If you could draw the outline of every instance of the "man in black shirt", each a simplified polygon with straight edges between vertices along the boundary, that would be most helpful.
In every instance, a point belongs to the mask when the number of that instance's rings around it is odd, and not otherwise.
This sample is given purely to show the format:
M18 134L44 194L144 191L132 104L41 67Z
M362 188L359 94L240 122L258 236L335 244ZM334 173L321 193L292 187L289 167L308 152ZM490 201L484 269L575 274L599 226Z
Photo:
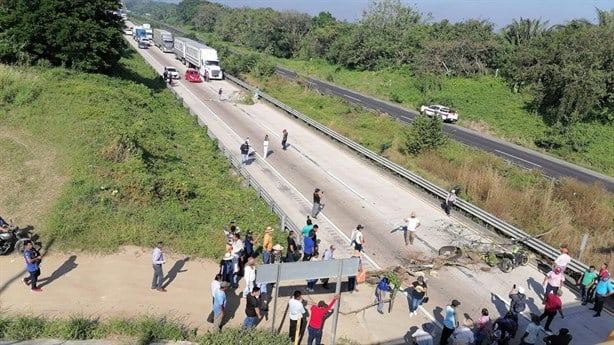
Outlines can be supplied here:
M317 218L317 216L323 207L321 203L321 199L323 195L323 193L319 188L315 188L315 190L313 194L313 205L311 215L313 218Z
M544 340L545 344L550 345L567 345L571 343L572 337L569 333L569 330L566 328L561 328L558 335L551 335L544 338Z
M249 144L246 140L240 147L240 150L243 164L246 164L249 156Z
M243 322L242 329L254 328L257 324L261 316L260 309L260 289L258 286L254 286L250 294L246 298L246 309L245 307L246 318Z
M295 261L294 257L297 252L297 248L295 239L294 235L294 231L290 230L288 234L287 241L287 249L286 262L293 262Z

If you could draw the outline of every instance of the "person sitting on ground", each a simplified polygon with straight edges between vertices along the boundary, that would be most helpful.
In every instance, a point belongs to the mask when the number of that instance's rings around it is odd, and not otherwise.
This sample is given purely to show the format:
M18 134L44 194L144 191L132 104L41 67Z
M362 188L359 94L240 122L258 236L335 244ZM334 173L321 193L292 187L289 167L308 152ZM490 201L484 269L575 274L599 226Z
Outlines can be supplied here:
M546 345L567 345L571 344L572 336L567 328L561 328L558 334L556 335L552 335L548 336L543 339Z

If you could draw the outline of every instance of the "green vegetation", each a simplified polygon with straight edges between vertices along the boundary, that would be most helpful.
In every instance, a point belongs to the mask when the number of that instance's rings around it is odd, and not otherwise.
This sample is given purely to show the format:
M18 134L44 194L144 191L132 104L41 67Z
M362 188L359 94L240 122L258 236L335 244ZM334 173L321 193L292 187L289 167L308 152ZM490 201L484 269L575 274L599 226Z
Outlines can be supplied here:
M36 230L61 249L111 252L124 245L152 246L157 240L164 240L170 248L187 254L215 258L224 252L225 240L221 228L234 218L242 228L262 232L267 225L275 225L278 221L251 189L242 188L242 180L231 174L231 168L225 157L219 155L215 144L165 89L155 72L138 57L129 56L122 59L111 76L78 73L67 69L18 68L0 67L0 104L3 109L0 118L6 137L0 143L4 162L36 162L54 152L54 160L44 170L58 171L61 178L51 181L42 178L14 187L9 210L25 209L31 197L29 190L44 194L48 189L59 188L57 200L48 201L52 206L49 213L40 216L40 227ZM3 165L2 175L26 180L9 165ZM45 147L38 152L32 147ZM18 137L30 141L23 144Z
M440 103L457 109L461 115L460 125L497 136L521 145L546 152L614 177L614 161L609 150L614 120L614 84L613 46L605 44L614 34L614 10L597 10L598 23L594 24L582 19L550 27L542 20L522 18L495 32L493 23L483 20L468 19L462 22L436 21L397 0L373 1L357 23L340 22L325 11L314 17L289 11L276 12L270 9L232 8L202 0L185 0L178 4L153 4L140 0L127 0L124 4L137 13L151 12L151 18L184 28L199 36L208 32L206 41L220 50L221 59L230 72L240 58L225 48L229 44L237 51L253 60L253 51L277 58L276 62L305 74L310 75L411 108L416 108L423 104Z
M177 320L170 320L166 318L144 317L132 319L111 319L107 320L91 319L78 316L74 316L68 319L51 319L40 317L16 316L4 316L0 317L0 339L9 339L18 341L41 338L49 338L67 340L78 340L120 338L134 344L145 345L158 341L191 341L205 345L248 343L254 345L289 345L290 341L287 334L273 335L269 332L257 329L245 330L230 328L224 329L219 333L208 333L202 336L196 336L196 329L190 329L184 326Z
M31 1L25 0L3 2L0 14L0 61L7 63L37 64L69 67L85 71L97 71L109 69L117 62L126 45L121 32L123 24L122 18L115 12L120 9L121 3L116 0L95 0L83 2L69 2L61 0Z

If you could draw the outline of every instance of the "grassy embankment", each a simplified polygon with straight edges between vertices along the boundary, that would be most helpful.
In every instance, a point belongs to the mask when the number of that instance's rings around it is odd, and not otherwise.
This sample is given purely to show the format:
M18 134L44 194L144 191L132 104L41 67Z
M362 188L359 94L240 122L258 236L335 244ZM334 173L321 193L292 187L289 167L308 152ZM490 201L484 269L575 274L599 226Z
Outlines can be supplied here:
M488 76L473 79L461 78L430 78L416 79L406 73L394 71L362 72L345 70L319 60L305 61L278 59L278 63L303 74L326 80L353 90L395 103L410 109L417 109L423 104L437 103L452 106L460 111L459 125L492 135L529 148L546 152L535 146L535 140L542 137L547 126L538 115L527 111L526 104L531 100L527 94L512 92L502 79ZM590 142L582 151L574 151L568 147L547 152L555 156L610 176L614 176L614 162L611 145L614 129L611 125L593 123L577 125Z
M603 262L614 263L612 250L614 235L612 220L614 216L614 196L598 185L589 186L565 179L557 185L535 172L529 172L509 164L493 155L482 152L451 141L437 151L425 153L415 157L404 154L402 149L407 127L386 116L376 116L372 113L344 103L332 97L323 96L307 87L296 84L274 77L267 80L250 80L251 85L258 85L261 89L310 117L376 152L381 154L445 188L460 184L464 189L462 197L533 235L548 233L542 238L554 246L565 243L570 245L572 255L577 255L583 232L590 232L589 244L583 261L596 264Z
M19 68L0 67L0 118L2 137L0 146L3 156L1 187L5 192L0 198L0 207L5 217L15 219L19 225L32 224L48 243L52 240L52 249L112 252L122 245L152 246L158 240L166 241L168 249L196 256L216 258L223 254L225 241L221 228L232 219L237 219L239 226L262 232L266 226L279 223L252 189L242 188L242 179L233 174L226 158L218 154L216 146L166 89L153 70L138 55L122 58L121 66L109 76L79 73L65 69ZM52 179L45 172L54 172ZM38 173L35 178L27 175Z

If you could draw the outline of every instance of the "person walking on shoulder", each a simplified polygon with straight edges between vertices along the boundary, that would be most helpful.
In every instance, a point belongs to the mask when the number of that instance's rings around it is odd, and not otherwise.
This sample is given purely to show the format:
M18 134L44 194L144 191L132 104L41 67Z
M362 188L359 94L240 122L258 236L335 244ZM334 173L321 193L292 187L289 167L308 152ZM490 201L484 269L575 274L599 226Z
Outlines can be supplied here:
M226 291L230 284L227 282L223 281L219 283L219 288L216 290L214 295L213 310L214 315L213 320L213 329L215 333L221 330L221 326L224 316L226 305L227 298L226 295Z
M281 145L283 150L285 150L287 149L288 131L285 129L283 129L282 134L282 138Z
M362 231L363 228L364 230L364 226L360 224L358 224L351 234L351 245L354 249L355 250L361 252L363 251L363 246L365 242L364 237Z
M409 241L409 244L413 245L413 243L415 236L417 228L420 226L420 222L418 218L416 218L416 214L413 210L409 218L405 218L404 220L406 224L404 227L404 235L405 245L407 246Z
M308 327L308 345L320 345L322 336L322 328L325 316L334 307L336 302L340 297L339 295L336 295L328 305L323 301L319 301L317 305L312 305L310 311L311 316Z
M162 286L164 274L163 273L162 266L165 262L164 257L162 250L163 246L163 242L159 241L153 251L152 256L152 261L154 273L151 288L156 290L160 292L167 292Z
M457 300L452 300L450 305L446 306L445 313L445 318L444 318L442 334L440 340L439 345L448 345L448 340L453 333L456 327L458 327L458 323L456 320L456 309L461 303Z
M243 165L244 164L246 164L248 160L249 154L249 144L247 140L240 146L240 151Z
M455 189L452 189L449 193L446 199L445 204L445 211L448 216L450 216L451 210L455 203L457 198L456 191Z
M40 273L40 263L43 256L39 253L33 247L33 242L30 240L26 240L24 243L24 256L26 264L26 270L29 275L21 280L26 286L30 286L32 292L42 292L42 289L38 288L37 284Z
M268 134L266 134L264 139L263 146L263 158L266 159L269 151L269 139Z
M246 318L242 325L242 329L248 329L256 327L258 322L261 317L260 308L260 298L259 300L260 292L260 288L257 286L255 286L247 297L246 302L246 309L245 307Z
M288 313L290 321L289 328L289 336L293 344L294 343L298 333L299 344L302 337L305 327L302 321L299 328L298 326L299 320L304 321L303 319L306 312L303 303L302 294L300 290L297 290L293 292L293 297L289 300L288 305Z
M323 196L323 192L318 188L315 188L315 190L313 194L313 204L312 208L311 215L314 219L317 219L317 216L320 212L322 208L321 200Z

